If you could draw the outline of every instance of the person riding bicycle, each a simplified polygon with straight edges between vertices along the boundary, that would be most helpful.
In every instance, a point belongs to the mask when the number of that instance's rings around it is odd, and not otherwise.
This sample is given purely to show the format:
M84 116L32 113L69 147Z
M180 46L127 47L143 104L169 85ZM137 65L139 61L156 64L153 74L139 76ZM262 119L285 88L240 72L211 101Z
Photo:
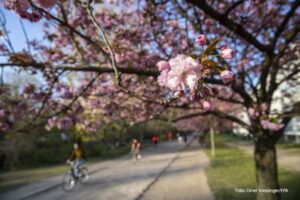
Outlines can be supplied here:
M74 142L73 144L73 148L70 156L67 162L74 162L74 174L77 178L80 174L80 168L85 162L86 158L84 154L83 150L79 142Z
M140 154L140 150L141 144L137 139L133 139L131 146L131 152L133 156L133 161L137 161L135 160L140 159L141 155Z

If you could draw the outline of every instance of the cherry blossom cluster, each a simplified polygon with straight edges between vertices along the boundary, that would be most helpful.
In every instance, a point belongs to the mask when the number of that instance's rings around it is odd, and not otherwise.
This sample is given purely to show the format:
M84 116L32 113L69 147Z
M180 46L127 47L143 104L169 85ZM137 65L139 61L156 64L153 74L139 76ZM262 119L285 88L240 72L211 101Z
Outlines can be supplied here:
M46 17L48 16L43 16L43 13L42 13L38 10L32 7L29 0L4 0L4 6L6 9L15 11L21 18L27 19L33 22L39 21L42 17ZM43 8L48 9L52 8L57 2L57 0L32 0L32 3L38 6Z
M70 117L65 116L65 117L60 118L54 117L49 119L47 124L45 128L47 129L45 130L51 130L52 128L65 129L71 128L74 124L75 123L75 119Z
M273 122L269 120L261 120L260 122L261 126L265 129L274 131L278 131L284 127L284 124Z
M45 125L46 130L50 130L54 128L65 130L71 128L72 128L80 121L79 116L83 113L85 109L82 107L80 103L75 103L71 108L68 113L64 113L64 115L62 116L58 116L56 115L48 119L46 126Z
M251 119L258 119L260 120L260 124L262 127L262 128L266 130L277 131L283 128L284 126L284 124L276 122L278 121L277 118L272 118L268 116L267 111L269 110L269 106L267 103L263 103L259 106L255 106L257 107L255 108L250 107L248 110L248 113Z
M174 58L172 58L168 61L162 60L157 63L157 67L160 73L158 77L158 82L160 86L168 88L178 97L182 96L187 93L189 96L190 100L194 100L200 97L201 98L202 106L204 110L209 111L213 109L213 106L208 97L213 95L212 89L207 85L204 84L204 78L208 76L213 70L219 73L220 77L225 84L229 83L233 78L234 76L232 72L226 69L217 66L214 60L211 59L211 52L207 53L209 51L216 50L215 46L217 42L215 44L211 44L206 48L210 50L204 50L204 52L199 59L195 59L189 56L185 55L178 55ZM234 51L224 46L219 49L221 49L220 56L225 59L231 59L234 55ZM206 39L205 35L200 34L196 39L196 43L202 46L206 44Z

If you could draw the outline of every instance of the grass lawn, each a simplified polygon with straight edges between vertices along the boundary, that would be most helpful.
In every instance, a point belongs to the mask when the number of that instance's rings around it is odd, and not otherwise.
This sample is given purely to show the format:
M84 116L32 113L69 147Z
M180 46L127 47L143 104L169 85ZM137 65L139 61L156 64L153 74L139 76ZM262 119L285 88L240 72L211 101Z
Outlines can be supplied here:
M217 135L216 140L216 155L213 159L210 154L209 146L205 151L211 160L211 168L206 170L206 174L208 178L208 182L217 200L228 200L255 199L256 193L239 193L234 190L237 188L245 189L250 188L256 188L255 169L253 157L246 155L243 151L236 148L228 147L224 145L224 141L228 141L228 137ZM298 200L300 196L300 173L291 172L281 168L279 170L279 177L281 188L287 188L289 193L282 193L282 200Z
M291 142L286 142L282 140L279 140L278 144L277 142L277 147L281 149L286 150L290 152L300 153L300 144L298 144ZM222 141L227 142L242 141L246 141L241 138L241 137L230 135L224 135L220 136L219 134L219 138L223 139L222 140ZM248 141L249 143L253 142L250 140L245 140Z
M37 181L63 173L69 169L69 166L65 164L61 164L63 165L58 165L47 167L41 167L26 169L0 173L0 192L2 192L19 186ZM92 158L89 158L86 165L88 166L93 164L94 163L102 161L108 159L119 157L123 155L128 154L130 148L129 146L125 146L120 148L111 150L104 156Z
M291 143L283 142L279 142L277 146L282 149L287 150L291 152L293 152L300 153L300 144Z
M0 175L0 192L1 192L29 183L41 180L46 178L49 177L60 174L68 170L70 166L64 165L58 165L60 166L44 167L30 169L14 171L2 173Z

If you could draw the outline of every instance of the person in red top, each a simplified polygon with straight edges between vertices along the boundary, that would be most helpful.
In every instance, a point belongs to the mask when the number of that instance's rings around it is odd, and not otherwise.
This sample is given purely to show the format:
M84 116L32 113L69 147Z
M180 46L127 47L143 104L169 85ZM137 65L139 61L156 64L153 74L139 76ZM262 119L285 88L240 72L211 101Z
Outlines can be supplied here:
M141 144L137 139L133 139L131 146L131 152L133 156L133 161L139 160L141 158L140 151Z
M167 135L169 141L172 141L173 139L173 133L169 132Z
M152 137L152 144L156 147L158 143L158 136L154 135Z

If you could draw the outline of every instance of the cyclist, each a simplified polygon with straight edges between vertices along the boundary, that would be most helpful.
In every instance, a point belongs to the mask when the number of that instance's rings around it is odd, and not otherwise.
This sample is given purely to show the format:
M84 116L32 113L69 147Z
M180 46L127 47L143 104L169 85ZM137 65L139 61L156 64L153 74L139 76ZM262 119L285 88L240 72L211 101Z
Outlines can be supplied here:
M131 146L131 152L133 156L133 161L137 161L136 160L141 158L140 151L141 144L137 139L133 139Z
M73 148L70 156L67 162L74 162L74 174L77 178L80 174L80 168L85 162L86 158L84 154L83 150L79 142L74 142L73 144Z

